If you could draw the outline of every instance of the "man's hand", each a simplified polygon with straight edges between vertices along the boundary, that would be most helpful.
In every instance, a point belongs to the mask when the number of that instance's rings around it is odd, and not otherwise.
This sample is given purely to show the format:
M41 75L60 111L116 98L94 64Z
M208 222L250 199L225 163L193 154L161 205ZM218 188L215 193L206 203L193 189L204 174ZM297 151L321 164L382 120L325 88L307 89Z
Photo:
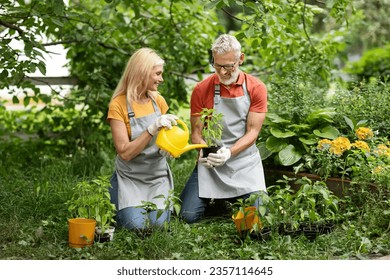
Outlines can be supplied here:
M209 164L216 167L216 166L220 166L224 164L231 156L231 152L229 148L223 147L216 152L218 153L210 153L207 158Z
M197 161L205 167L208 168L213 168L214 166L210 164L210 162L206 159L208 158L199 158L199 161Z
M205 157L203 157L203 151L201 148L199 155L199 157L198 162L202 165L207 168L212 168L213 166L209 163L207 158Z

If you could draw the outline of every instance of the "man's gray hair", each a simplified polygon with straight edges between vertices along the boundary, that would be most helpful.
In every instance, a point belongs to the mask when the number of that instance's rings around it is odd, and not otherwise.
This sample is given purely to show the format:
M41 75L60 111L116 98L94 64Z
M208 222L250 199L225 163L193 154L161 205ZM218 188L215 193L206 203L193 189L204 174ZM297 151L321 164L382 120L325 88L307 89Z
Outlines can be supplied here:
M240 56L241 52L241 45L237 39L234 36L226 34L221 34L216 40L213 44L211 49L213 54L224 54L232 51L236 52L237 56Z

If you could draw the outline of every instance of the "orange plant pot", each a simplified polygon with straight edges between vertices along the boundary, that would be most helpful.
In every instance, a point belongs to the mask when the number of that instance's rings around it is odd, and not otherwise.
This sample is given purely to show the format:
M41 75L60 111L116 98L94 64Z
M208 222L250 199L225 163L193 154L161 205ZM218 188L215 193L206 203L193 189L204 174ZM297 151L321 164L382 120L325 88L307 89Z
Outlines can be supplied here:
M81 248L87 246L93 245L94 240L96 221L93 219L78 218L68 219L68 236L69 246L73 248Z
M260 230L262 226L262 224L259 218L258 213L255 213L258 211L256 207L255 206L245 207L244 213L243 211L239 211L235 214L232 217L233 220L235 224L237 230L240 235L244 231L252 231L254 226L254 225L258 224L258 229Z

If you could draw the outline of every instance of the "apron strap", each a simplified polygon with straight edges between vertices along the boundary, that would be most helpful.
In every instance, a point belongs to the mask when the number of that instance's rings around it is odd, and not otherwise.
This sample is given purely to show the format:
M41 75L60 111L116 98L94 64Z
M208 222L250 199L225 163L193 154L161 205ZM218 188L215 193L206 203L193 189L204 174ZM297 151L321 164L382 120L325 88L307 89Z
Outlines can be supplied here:
M215 84L214 91L214 105L219 103L220 99L220 84Z
M135 125L136 121L135 114L130 105L126 100L127 110L128 115L130 130L131 128L131 127ZM162 115L161 114L159 107L158 107L156 102L155 102L153 98L152 100L151 98L154 111L158 113L158 116ZM131 135L129 135L129 139L131 139Z
M243 83L242 86L244 94L245 97L246 95L249 99L249 101L251 101L250 98L246 84L246 78L245 78Z

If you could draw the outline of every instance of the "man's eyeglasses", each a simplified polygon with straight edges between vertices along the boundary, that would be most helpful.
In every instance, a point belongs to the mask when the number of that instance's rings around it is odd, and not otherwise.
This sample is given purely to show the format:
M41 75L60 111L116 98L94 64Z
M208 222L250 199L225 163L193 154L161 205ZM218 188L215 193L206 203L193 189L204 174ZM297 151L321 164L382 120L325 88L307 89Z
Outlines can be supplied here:
M232 71L234 69L237 62L233 63L234 64L220 65L213 62L211 64L213 68L214 68L219 71L223 68L227 71Z

